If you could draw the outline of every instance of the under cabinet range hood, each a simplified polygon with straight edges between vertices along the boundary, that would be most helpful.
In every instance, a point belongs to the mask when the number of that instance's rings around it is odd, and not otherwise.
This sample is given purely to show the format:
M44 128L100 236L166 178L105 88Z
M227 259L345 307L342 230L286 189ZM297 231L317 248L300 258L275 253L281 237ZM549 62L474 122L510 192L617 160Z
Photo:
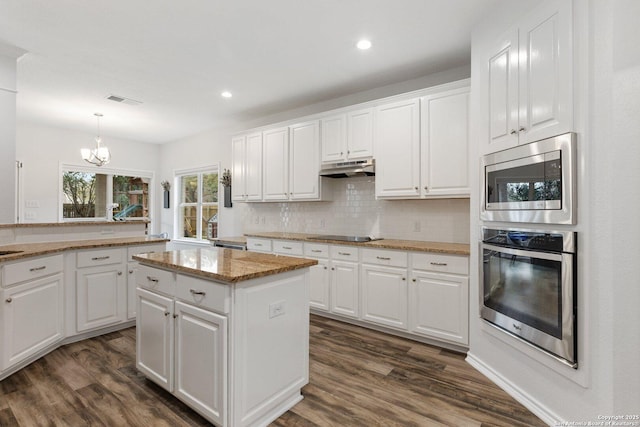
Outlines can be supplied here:
M375 159L368 159L363 160L342 162L327 165L323 165L319 173L320 176L334 178L344 178L356 176L375 176Z

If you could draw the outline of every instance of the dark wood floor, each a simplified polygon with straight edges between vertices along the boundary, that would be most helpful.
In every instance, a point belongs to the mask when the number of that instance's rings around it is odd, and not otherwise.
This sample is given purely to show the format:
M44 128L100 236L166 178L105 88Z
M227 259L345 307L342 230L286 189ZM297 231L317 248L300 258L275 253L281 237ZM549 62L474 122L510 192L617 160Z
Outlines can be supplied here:
M275 426L544 426L542 422L467 364L463 355L312 315L310 347L310 384L303 389L304 400L273 423ZM131 328L92 339L64 346L0 382L0 426L199 426L210 424L163 390L143 377L135 368L135 329Z

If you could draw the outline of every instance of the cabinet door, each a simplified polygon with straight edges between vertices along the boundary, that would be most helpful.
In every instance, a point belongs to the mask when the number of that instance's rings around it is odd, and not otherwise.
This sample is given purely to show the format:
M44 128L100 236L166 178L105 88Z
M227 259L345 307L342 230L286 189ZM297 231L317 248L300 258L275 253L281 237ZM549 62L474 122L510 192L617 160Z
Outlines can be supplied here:
M126 289L126 277L124 273L125 266L121 264L81 269L77 270L76 291L77 325L77 331L80 332L124 321L126 317L127 294Z
M339 261L332 261L331 266L331 312L354 318L359 317L359 283L358 264L349 262Z
M494 49L489 52L488 61L488 78L487 85L489 92L489 137L488 146L484 151L488 153L501 150L518 145L518 118L519 114L518 91L518 28L513 28L504 34L495 44Z
M319 176L320 160L319 129L319 121L306 122L308 123L297 124L290 127L290 181L289 185L290 197L293 200L316 199L320 198L320 192L319 188L320 180Z
M63 288L63 274L57 274L52 276L35 280L24 284L6 289L2 291L2 330L4 338L2 342L2 365L0 371L10 367L56 342L64 337Z
M407 326L407 270L402 268L378 266L363 264L362 269L362 319L367 321L385 326L406 330Z
M343 161L346 156L346 117L343 115L333 116L321 120L321 130L320 134L321 140L321 159L323 163L333 163Z
M365 158L373 156L373 109L365 109L347 113L347 158L350 160L356 160L361 158Z
M287 127L263 131L263 197L265 201L272 200L288 200L289 167L288 158L289 135Z
M520 144L539 140L570 131L573 127L573 100L572 67L573 61L571 40L572 34L572 22L571 1L558 0L544 3L525 18L520 24L519 41L520 45L519 66L520 107L519 132Z
M246 146L246 136L239 136L232 139L232 199L235 201L246 201L246 195L245 172L246 154L245 150Z
M330 279L328 261L319 259L317 265L310 267L310 299L309 306L317 310L328 311L330 310Z
M441 197L450 196L468 196L470 192L468 171L469 141L468 129L469 121L469 88L465 87L423 97L421 108L422 119L421 138L421 154L422 158L421 175L421 194L426 197L435 196Z
M468 278L466 277L424 272L413 270L409 293L410 309L410 331L414 333L459 344L468 345Z
M136 316L136 309L137 305L136 290L137 286L136 281L136 272L139 266L138 262L129 262L127 267L127 320L133 320Z
M419 170L420 166L419 147L420 121L419 112L419 99L413 99L377 107L376 112L376 130L375 134L376 170L375 185L377 198L394 197L410 198L419 196Z
M138 288L137 293L136 350L136 362L137 368L152 380L163 388L169 391L173 391L173 347L174 339L173 316L173 300L169 298Z
M260 132L248 135L246 139L245 154L244 176L244 180L246 200L251 201L257 201L262 200L262 133Z
M227 318L205 310L186 304L175 302L176 321L175 328L175 394L190 406L202 413L210 420L220 425L226 425L227 387Z

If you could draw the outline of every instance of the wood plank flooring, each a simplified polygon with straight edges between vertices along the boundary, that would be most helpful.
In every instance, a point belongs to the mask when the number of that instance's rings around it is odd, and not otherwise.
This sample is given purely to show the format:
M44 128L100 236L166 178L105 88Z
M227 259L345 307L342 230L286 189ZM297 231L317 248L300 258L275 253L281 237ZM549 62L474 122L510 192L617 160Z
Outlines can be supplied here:
M310 382L303 390L304 400L274 422L273 426L543 426L541 421L466 363L461 354L312 315L310 341ZM142 376L135 368L135 327L64 346L0 382L0 426L173 426L205 426L209 423L172 396Z

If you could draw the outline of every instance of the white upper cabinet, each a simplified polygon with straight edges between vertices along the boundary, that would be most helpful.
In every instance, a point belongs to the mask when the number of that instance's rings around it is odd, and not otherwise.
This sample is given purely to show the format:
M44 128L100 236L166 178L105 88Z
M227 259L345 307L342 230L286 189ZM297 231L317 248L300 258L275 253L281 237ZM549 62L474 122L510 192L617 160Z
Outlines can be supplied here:
M373 156L373 108L368 108L347 112L347 113L325 118L321 120L321 136L322 158L322 163L333 163L368 158Z
M288 200L289 192L289 165L288 161L289 149L289 127L283 127L281 128L271 129L263 132L263 199L266 201L275 201Z
M232 188L233 200L238 201L258 201L262 199L262 132L258 132L250 134L239 136L232 139L232 157L233 155L232 172L233 176L232 183Z
M422 117L421 134L421 196L426 197L435 197L466 196L470 194L468 158L469 152L469 87L463 87L426 96L421 99L421 113Z
M420 196L420 102L419 98L415 98L379 106L376 111L375 133L376 173L375 184L377 197L403 198Z
M487 80L489 108L489 141L483 152L494 152L571 131L573 127L573 86L572 79L573 61L571 37L572 33L572 21L571 2L566 0L555 0L543 3L504 34L485 55L488 73Z
M319 176L320 160L319 125L319 121L315 120L309 122L297 124L290 127L290 145L289 150L290 154L289 193L290 200L312 200L320 198L320 180Z

